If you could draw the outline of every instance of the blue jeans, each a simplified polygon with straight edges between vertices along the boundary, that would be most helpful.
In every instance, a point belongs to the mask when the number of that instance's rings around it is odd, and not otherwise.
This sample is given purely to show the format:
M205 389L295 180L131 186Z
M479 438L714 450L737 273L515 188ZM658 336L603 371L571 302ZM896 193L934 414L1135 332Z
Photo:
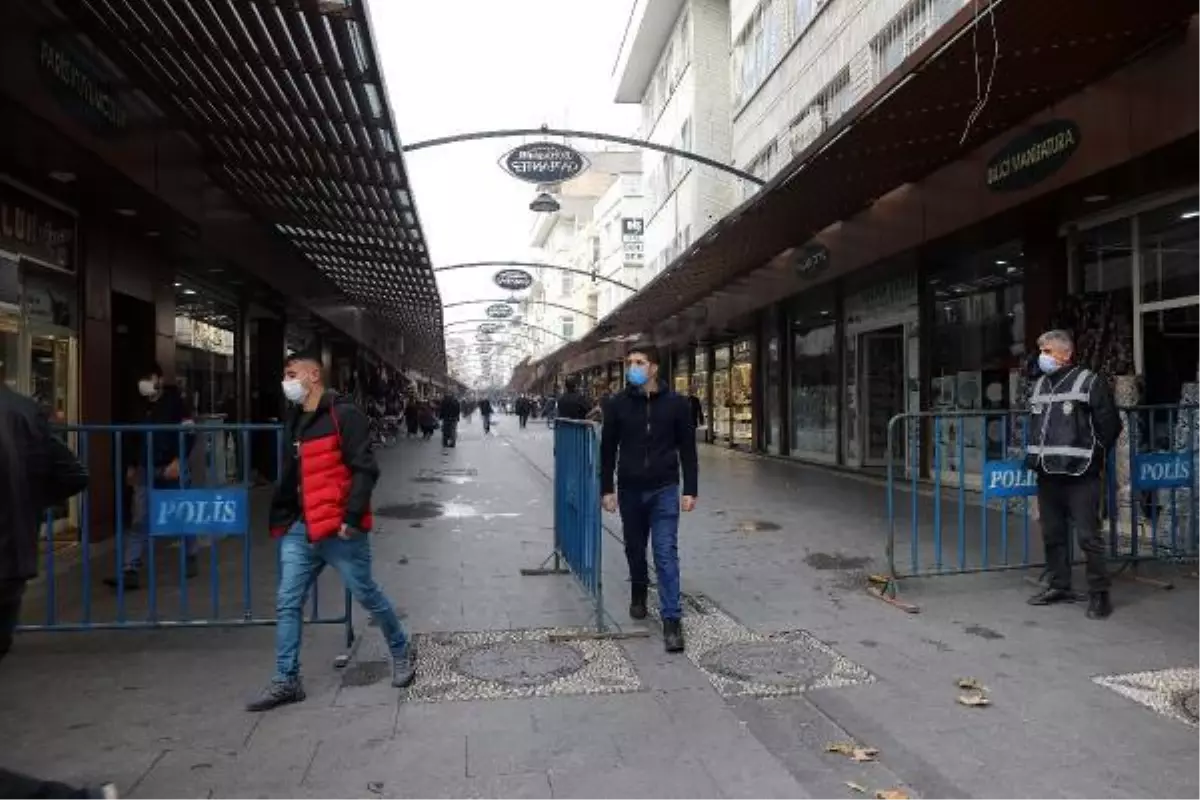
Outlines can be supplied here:
M327 563L337 571L353 597L379 625L391 654L396 657L404 655L408 646L407 636L391 604L372 576L369 534L360 532L347 541L335 536L313 543L308 540L306 526L302 523L295 523L280 542L280 578L277 595L276 651L276 680L290 680L298 677L300 670L299 652L301 643L303 607L310 588Z
M128 570L140 570L143 565L144 554L148 541L149 490L147 486L144 472L139 468L132 491L132 510L131 523L123 538L123 569ZM158 489L173 489L188 488L187 480L172 480L155 477L154 487ZM199 547L199 539L195 536L183 536L183 545L189 558L195 557Z
M682 614L680 599L680 572L677 546L680 511L679 486L672 485L649 491L631 489L618 491L618 500L623 529L625 551L630 573L631 583L637 586L647 586L649 582L648 565L646 556L647 544L652 544L661 614L663 620L680 619Z

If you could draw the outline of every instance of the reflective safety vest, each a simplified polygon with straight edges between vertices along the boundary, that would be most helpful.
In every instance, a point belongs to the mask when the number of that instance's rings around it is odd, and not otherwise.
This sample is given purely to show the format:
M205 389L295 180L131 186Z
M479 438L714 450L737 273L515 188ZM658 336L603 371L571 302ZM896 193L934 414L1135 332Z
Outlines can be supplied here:
M1030 439L1027 450L1033 468L1047 475L1082 476L1089 470L1099 445L1093 426L1090 402L1091 390L1097 375L1083 367L1071 367L1060 376L1044 374L1036 383L1030 401L1032 416Z

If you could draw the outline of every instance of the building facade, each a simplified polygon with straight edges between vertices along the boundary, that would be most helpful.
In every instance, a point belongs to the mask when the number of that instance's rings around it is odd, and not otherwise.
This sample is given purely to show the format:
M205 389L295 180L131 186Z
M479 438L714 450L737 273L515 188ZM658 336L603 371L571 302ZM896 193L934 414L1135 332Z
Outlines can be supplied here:
M728 0L638 0L633 8L614 70L615 102L640 104L643 113L638 138L705 156L721 163L730 162L731 130ZM646 271L649 278L661 271L732 208L738 196L738 180L721 171L654 150L643 151Z

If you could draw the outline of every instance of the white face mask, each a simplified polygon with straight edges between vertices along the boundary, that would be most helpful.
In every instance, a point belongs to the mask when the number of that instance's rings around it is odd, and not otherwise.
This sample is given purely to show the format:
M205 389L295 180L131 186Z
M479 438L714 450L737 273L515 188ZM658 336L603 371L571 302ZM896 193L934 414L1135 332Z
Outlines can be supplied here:
M158 390L155 381L151 379L143 379L138 381L138 389L140 394L146 398L150 398L156 395Z
M282 390L287 400L295 404L299 404L303 402L307 396L309 391L299 379L289 379L282 381Z

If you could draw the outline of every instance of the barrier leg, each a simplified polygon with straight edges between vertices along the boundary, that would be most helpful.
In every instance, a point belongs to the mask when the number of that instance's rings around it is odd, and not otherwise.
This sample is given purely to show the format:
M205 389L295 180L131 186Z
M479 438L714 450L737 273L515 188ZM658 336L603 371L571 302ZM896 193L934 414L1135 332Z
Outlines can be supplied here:
M920 612L920 607L903 601L898 598L898 580L895 576L879 575L869 575L866 590L867 594L892 606L906 613L915 614Z

